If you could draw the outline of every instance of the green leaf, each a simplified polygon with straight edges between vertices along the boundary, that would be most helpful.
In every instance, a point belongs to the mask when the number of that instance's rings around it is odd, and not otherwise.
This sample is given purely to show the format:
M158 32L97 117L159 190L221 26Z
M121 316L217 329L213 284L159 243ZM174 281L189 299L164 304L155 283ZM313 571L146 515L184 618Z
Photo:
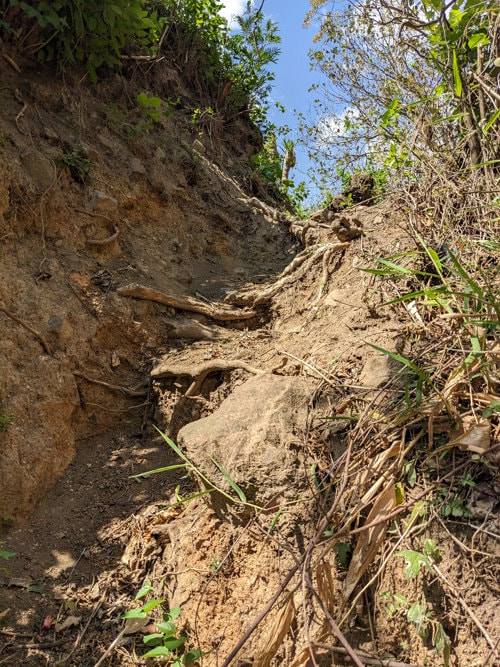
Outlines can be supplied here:
M142 608L134 608L121 616L122 619L138 618L142 619L146 619L147 615Z
M416 577L420 572L421 565L424 565L429 571L431 567L428 557L419 552L411 550L406 550L399 553L399 556L404 558L407 564L406 570L405 571L407 580L410 580Z
M186 665L190 665L194 663L201 658L203 654L202 653L200 649L196 648L191 650L187 653L185 654L184 659L184 664Z
M15 556L17 554L14 552L7 551L5 550L0 548L0 558L7 560Z
M404 467L404 468L407 478L408 485L412 488L415 486L417 477L415 467L413 463L409 462Z
M440 556L440 552L439 548L434 540L430 539L426 539L424 544L423 551L424 549L424 554L434 559L435 560L439 560Z
M162 623L155 623L155 628L156 626L157 631L162 633L164 637L169 637L177 633L177 627L171 622L167 621Z
M456 96L460 98L462 94L462 82L458 65L456 50L453 50L453 68L454 82L455 86L454 88Z
M153 647L163 644L164 635L161 633L154 633L143 636L143 643L147 646Z
M443 628L441 623L437 622L435 626L433 637L433 643L437 652L443 654L443 658L445 667L448 667L449 665L451 650L451 642L449 638Z
M177 605L164 614L164 619L169 621L173 621L177 619L180 616L181 612L181 606Z
M492 116L485 126L483 130L484 134L486 134L500 116L500 110L499 108Z
M167 648L163 646L159 646L152 649L145 654L144 654L143 658L151 658L163 656L169 656L172 652Z
M215 464L222 474L232 489L235 491L242 502L246 503L247 500L245 495L241 488L232 480L229 474L222 465L217 462L211 455L210 457L211 461Z
M489 37L483 32L478 32L470 37L468 40L468 45L470 49L476 49L479 45L484 46L490 43Z
M187 639L186 637L182 636L181 636L177 638L172 638L164 640L164 646L170 650L173 651L184 645Z
M150 581L146 581L139 591L135 597L135 600L138 600L147 595L152 590L152 586Z
M30 585L27 590L30 592L38 594L43 594L45 590L45 583L42 579L40 581Z
M410 608L407 614L408 620L414 623L418 623L422 617L425 612L425 605L417 603Z
M349 554L352 552L352 547L350 543L346 542L347 543L339 542L334 545L333 549L336 556L336 561L344 567L347 567Z
M149 612L158 606L162 605L167 601L163 599L159 600L160 599L152 599L145 603L143 607L144 612L148 613Z

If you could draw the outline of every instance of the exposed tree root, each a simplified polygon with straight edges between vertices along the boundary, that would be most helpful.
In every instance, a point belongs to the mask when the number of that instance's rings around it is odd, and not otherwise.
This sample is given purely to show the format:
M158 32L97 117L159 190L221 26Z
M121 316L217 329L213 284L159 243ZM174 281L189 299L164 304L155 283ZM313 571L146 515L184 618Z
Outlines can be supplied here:
M107 245L118 239L120 233L119 229L115 225L113 235L107 238L103 239L91 239L86 241L88 245L98 246L102 246Z
M295 257L291 264L285 269L274 283L262 289L253 289L242 292L232 292L227 295L226 301L236 305L249 306L253 307L267 303L274 297L288 284L300 278L305 275L316 261L328 252L328 260L334 252L343 250L349 247L349 242L342 243L330 243L317 246L312 246Z
M51 349L46 340L39 332L24 321L15 315L0 304L0 312L3 312L6 316L19 324L35 336L39 340L46 352L50 355L52 354Z
M202 385L208 374L215 372L231 370L240 368L255 375L264 373L263 370L254 368L247 363L241 360L214 360L195 366L178 366L172 365L167 362L163 362L159 364L151 371L151 379L159 379L167 377L178 377L185 376L192 377L193 381L184 396L195 396L200 390Z
M227 338L229 331L221 327L205 325L191 318L183 317L179 318L172 318L166 321L168 339L208 340L218 340L224 337Z
M112 390L117 391L128 396L135 397L143 397L147 395L147 391L139 391L132 389L119 385L108 383L104 381L93 378L82 372L78 371L74 371L73 374L74 376L79 377L85 380L90 383L96 384Z
M253 310L233 308L227 305L218 303L217 305L207 303L189 296L178 297L161 292L155 289L135 284L119 288L117 292L122 296L152 301L171 307L175 309L198 313L215 320L220 321L241 321L250 319L256 316L256 312Z

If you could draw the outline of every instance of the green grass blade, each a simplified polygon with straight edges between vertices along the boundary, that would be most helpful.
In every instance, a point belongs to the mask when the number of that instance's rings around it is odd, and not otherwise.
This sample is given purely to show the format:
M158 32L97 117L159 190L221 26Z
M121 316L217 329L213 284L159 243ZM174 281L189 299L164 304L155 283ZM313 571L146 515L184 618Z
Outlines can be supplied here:
M412 362L405 357L397 353L392 352L384 348L378 346L371 343L365 343L374 349L380 352L401 363L409 368L421 379L431 385L432 383L428 375Z
M184 469L188 468L188 464L184 463L185 464L178 464L160 468L136 474L136 475L129 476L129 479L136 479L147 478L152 475L170 471L178 469Z
M246 496L242 490L232 479L229 474L222 465L217 462L211 455L210 457L211 461L215 464L226 480L230 486L237 494L241 501L245 503L247 502Z

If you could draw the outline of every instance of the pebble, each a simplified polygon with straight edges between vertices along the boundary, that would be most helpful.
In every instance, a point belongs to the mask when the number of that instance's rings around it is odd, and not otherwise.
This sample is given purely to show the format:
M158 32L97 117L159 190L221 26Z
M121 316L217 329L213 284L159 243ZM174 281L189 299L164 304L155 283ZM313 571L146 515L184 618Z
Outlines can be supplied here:
M118 207L118 203L116 199L106 193L100 191L94 190L90 203L90 207L92 211L107 212L112 212L116 211Z

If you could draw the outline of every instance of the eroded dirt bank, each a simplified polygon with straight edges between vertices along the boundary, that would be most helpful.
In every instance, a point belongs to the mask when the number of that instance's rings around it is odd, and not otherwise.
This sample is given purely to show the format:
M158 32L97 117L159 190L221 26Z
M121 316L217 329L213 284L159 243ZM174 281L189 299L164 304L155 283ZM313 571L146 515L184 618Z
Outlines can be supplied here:
M409 236L396 201L304 222L295 221L276 211L251 173L247 157L258 148L258 134L242 119L214 126L200 139L192 128L189 97L174 76L168 82L168 95L183 95L183 108L172 113L155 131L130 142L126 123L135 121L133 110L121 121L110 113L111 103L124 105L140 88L138 83L117 78L98 89L96 94L32 77L5 73L1 83L0 282L1 369L0 412L14 418L0 436L0 515L14 518L16 526L5 529L5 546L15 553L0 583L2 624L0 664L94 665L103 657L108 665L143 665L145 623L123 634L121 617L147 579L168 608L179 604L190 646L204 651L203 665L221 665L315 534L331 490L329 476L345 455L352 407L381 411L402 388L398 383L380 391L400 367L368 344L403 353L411 336L389 308L379 308L386 299L370 275L360 271L372 258L406 250ZM409 625L378 612L381 600L370 590L350 608L343 630L353 645L378 656L387 653L413 663L444 664ZM482 665L490 648L469 618L461 618L460 605L446 610L438 585L430 597L435 612L446 614L456 647L452 664ZM302 608L301 583L292 581L296 612L273 664L309 664L303 656L305 625L311 636L322 636L322 619L315 605ZM212 494L169 508L208 485L181 469L143 478L131 477L181 461L151 425L155 424L179 445L191 464L229 495L236 493L227 478L244 494L245 503L235 506L222 494ZM265 665L288 603L259 626L231 664ZM461 592L491 635L499 619L487 580ZM345 587L346 570L331 557L328 571L316 571L321 591L337 613ZM454 565L461 546L441 532L443 569L466 580L474 569L474 561ZM79 183L61 165L61 158L82 146L93 163L86 184ZM402 562L385 569L382 587L410 595ZM493 552L496 544L485 533L478 536L479 551ZM470 539L471 528L456 526L458 541ZM326 650L321 664L332 664L332 654Z

